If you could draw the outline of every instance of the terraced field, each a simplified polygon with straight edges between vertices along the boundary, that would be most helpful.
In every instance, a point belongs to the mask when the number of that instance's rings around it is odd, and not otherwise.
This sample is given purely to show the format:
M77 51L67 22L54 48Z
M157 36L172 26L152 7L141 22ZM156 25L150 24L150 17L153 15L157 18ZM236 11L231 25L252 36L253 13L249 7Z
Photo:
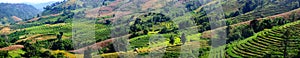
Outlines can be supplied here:
M72 56L90 58L124 58L150 58L213 58L222 58L226 57L231 58L259 58L266 57L270 55L275 57L282 58L284 54L285 46L290 56L300 55L300 39L287 38L286 30L292 30L294 34L290 34L298 38L300 37L297 33L300 33L300 8L300 0L218 0L168 0L164 1L156 0L104 0L94 1L74 0L70 0L55 6L48 6L54 9L49 9L43 12L46 16L41 16L27 20L18 24L13 24L9 26L11 28L3 28L1 33L3 33L1 38L9 38L6 43L3 39L3 44L10 43L5 46L4 44L2 50L15 50L19 49L24 50L27 54L20 54L22 57L27 58L38 56L45 58L45 54L50 53L44 51L50 51L51 55L47 56L62 54L70 58L75 58ZM211 39L217 34L211 33L213 32L217 33L220 29L228 31L226 44L219 47L215 47ZM223 24L225 26L212 27L215 14L221 14L216 22L226 22L227 25ZM126 45L126 49L120 49L114 42L122 41L122 47ZM254 28L250 23L257 20L258 28ZM269 28L273 27L273 29L268 29L260 31L266 27ZM41 55L35 55L36 52L40 52L41 49ZM90 24L90 22L95 19L95 24ZM285 24L287 25L279 27L274 27ZM120 41L119 38L123 38L128 38ZM32 47L38 47L34 49L27 49ZM257 31L251 31L255 29L260 29ZM94 52L89 52L91 48ZM214 13L219 11L221 9L220 13ZM30 41L30 45L26 43ZM151 54L159 54L154 56ZM51 12L58 12L56 14ZM21 46L14 46L18 44ZM1 50L0 52L0 58L1 58ZM295 20L299 20L296 23Z
M232 21L233 22L228 22L228 24L236 24L242 22L244 22L250 20L261 18L270 16L283 13L288 12L293 10L295 9L288 7L290 6L281 5L277 5L279 6L269 6L263 9L257 9L254 11L249 12L243 15L242 15L235 17L234 17L227 19ZM280 8L282 9L279 9Z
M283 26L277 27L275 27L271 29L267 29L256 34L256 35L241 41L234 42L228 45L226 51L226 57L230 58L234 57L233 58L239 57L237 58L244 57L255 57L253 58L260 57L258 58L264 57L272 52L273 52L272 55L278 55L281 57L283 57L284 53L283 51L275 51L274 49L284 50L285 45L288 49L292 50L294 51L289 51L288 54L296 54L297 50L294 50L300 47L298 47L300 43L300 39L292 38L288 37L290 38L285 37L287 36L285 32L287 31L284 29L292 30L296 34L300 32L300 21L295 21L297 22L290 23ZM282 44L285 42L288 44L286 45ZM300 37L298 36L296 35L296 37Z

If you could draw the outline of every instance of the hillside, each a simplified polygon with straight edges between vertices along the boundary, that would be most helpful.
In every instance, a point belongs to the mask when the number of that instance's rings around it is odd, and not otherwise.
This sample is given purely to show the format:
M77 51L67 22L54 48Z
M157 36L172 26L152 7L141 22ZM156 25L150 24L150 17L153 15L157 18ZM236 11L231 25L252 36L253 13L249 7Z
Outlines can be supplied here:
M51 2L39 3L28 3L28 4L33 6L38 9L38 10L43 11L45 6L50 5L53 3L55 3L55 1L49 1Z
M294 30L298 30L299 25L299 21L289 24L287 24L283 26L277 27L275 27L271 29L267 29L258 33L255 35L251 37L244 40L239 41L229 44L228 47L226 54L226 57L284 57L283 55L287 53L288 53L288 57L300 57L295 55L300 52L292 49L297 49L299 45L299 40L298 37L300 36L295 34L299 32L297 31L290 31L290 29ZM288 52L283 52L286 51Z
M13 22L14 21L12 17L15 16L20 18L24 20L29 19L35 17L38 13L42 12L31 5L23 4L16 4L4 3L0 3L0 7L1 5L0 10L1 10L0 13L0 17L2 20L6 18L7 18L9 22Z
M0 26L1 30L0 39L0 56L5 57L26 57L71 58L124 58L196 58L250 58L273 57L277 58L288 57L299 57L300 47L297 33L299 33L300 5L300 0L67 0L65 1L57 2L45 7L45 11L40 15L33 18L28 18L28 20L19 20L23 17L15 16L11 16L16 21L21 21L15 24L9 24L4 26ZM4 18L3 22L10 19L8 18Z

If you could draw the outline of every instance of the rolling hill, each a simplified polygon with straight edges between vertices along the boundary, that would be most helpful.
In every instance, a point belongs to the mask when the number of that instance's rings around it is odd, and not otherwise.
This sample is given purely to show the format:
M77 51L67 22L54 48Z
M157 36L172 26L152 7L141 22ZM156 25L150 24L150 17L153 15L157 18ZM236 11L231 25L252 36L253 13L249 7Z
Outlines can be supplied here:
M1 29L6 32L1 32L0 37L0 56L7 57L42 57L57 58L61 57L70 58L74 57L79 58L85 57L88 58L94 57L113 58L120 58L124 57L131 58L137 57L144 58L150 57L159 58L159 57L166 58L212 58L242 58L281 57L299 57L299 35L296 35L299 33L300 5L300 0L161 0L81 0L66 0L68 1L57 2L45 7L45 11L42 12L43 15L33 18L27 18L31 20L25 20L16 24L10 24L6 26L1 26ZM215 46L216 42L224 43L221 45ZM15 20L19 19L18 16L14 16ZM10 13L2 13L6 15L10 15ZM18 53L15 51L22 51L22 53ZM223 42L217 41L215 40L223 40ZM14 46L23 46L19 47L14 48Z
M33 18L34 17L41 12L41 11L37 9L31 5L23 4L18 4L4 3L0 3L0 7L1 5L0 10L1 10L0 13L1 13L0 16L1 19L5 18L10 19L7 21L13 21L12 15L13 16L15 16L20 18L24 20L27 19Z

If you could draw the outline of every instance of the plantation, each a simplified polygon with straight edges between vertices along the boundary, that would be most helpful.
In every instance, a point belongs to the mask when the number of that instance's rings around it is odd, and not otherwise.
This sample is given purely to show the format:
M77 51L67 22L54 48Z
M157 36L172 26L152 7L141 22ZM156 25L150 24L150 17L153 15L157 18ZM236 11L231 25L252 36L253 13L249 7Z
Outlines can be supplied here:
M300 26L299 21L295 21L297 22L290 23L283 26L277 27L271 28L273 29L266 29L258 33L251 37L244 40L233 42L230 44L226 46L228 47L226 50L226 57L284 57L285 52L283 52L284 48L288 48L289 51L287 52L288 54L289 55L285 57L297 57L297 52L300 52L299 50L296 50L299 48L299 44L300 40L298 35L297 34L299 29L298 27ZM287 43L288 44L283 44L283 43ZM293 30L293 32L290 31ZM288 33L290 34L287 34Z

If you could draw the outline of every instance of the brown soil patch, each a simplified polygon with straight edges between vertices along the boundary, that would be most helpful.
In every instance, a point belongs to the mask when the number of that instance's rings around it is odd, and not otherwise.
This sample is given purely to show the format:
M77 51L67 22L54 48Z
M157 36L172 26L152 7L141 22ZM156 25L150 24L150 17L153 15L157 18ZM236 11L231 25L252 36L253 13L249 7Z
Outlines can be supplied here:
M156 6L157 8L160 4L161 6L161 4L156 3L160 1L156 0L149 0L144 4L142 6L142 10L144 11L148 9Z
M22 21L22 19L16 16L12 16L13 20L17 22L20 21Z
M23 39L16 41L16 43L28 40L32 40L31 44L32 43L34 43L39 40L43 40L56 39L56 35L49 35L39 34L35 34L37 35L33 35L29 37L25 38L24 36L22 37ZM64 36L63 36L63 38L68 38Z
M25 22L23 22L23 24L26 23L36 21L40 19L41 18L47 18L53 16L58 16L62 13L57 13L59 14L52 14L44 16L32 18L33 19L28 20Z
M22 45L12 45L7 47L1 48L0 47L0 51L8 51L20 49L24 48L24 46Z
M10 34L11 29L9 28L11 27L3 27L0 32L2 36L3 35L7 35Z
M122 0L117 0L113 2L106 6L101 7L92 9L93 10L87 10L86 13L86 17L93 17L91 18L101 17L109 15L114 15L112 13L113 11Z

